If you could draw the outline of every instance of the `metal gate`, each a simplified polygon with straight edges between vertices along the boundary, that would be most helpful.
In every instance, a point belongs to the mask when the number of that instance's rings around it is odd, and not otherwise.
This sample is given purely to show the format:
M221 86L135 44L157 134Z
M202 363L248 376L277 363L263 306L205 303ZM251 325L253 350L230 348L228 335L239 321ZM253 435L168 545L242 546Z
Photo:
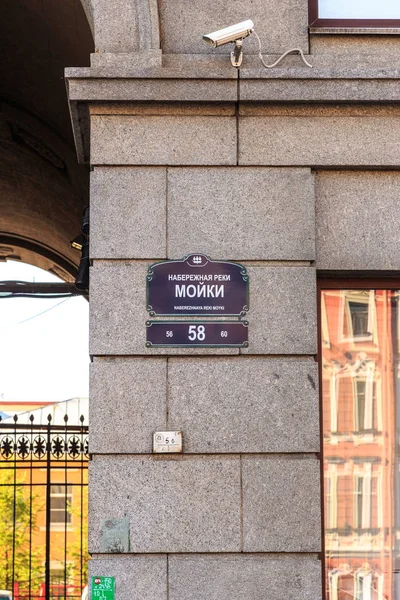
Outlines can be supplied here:
M69 425L67 415L62 425L54 425L50 414L46 424L37 424L32 414L28 423L19 423L16 415L11 422L0 422L0 589L12 592L13 600L56 599L79 599L87 582L87 477L88 455L88 429L82 416L78 425Z

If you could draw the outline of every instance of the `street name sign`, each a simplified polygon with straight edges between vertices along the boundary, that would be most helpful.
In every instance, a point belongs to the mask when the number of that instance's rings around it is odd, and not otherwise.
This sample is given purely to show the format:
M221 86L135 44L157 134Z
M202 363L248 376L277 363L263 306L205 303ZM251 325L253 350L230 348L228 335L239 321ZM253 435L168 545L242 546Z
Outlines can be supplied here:
M183 348L196 347L248 347L248 321L146 321L146 347L179 347Z
M249 309L249 279L245 266L232 262L214 261L203 254L197 253L188 255L181 260L171 260L155 263L149 267L147 275L147 309L151 316L218 316L222 315L243 317Z

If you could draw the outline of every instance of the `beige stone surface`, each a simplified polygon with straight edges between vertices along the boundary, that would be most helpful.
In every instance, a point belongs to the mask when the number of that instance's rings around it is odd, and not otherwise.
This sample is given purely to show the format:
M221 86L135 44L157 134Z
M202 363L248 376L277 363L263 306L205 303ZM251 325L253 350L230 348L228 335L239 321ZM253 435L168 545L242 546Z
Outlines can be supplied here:
M400 243L399 239L400 211L399 199L400 193L400 175L396 172L373 172L369 171L355 172L319 171L316 176L317 210L317 267L321 269L364 270L400 270Z
M300 116L272 117L241 117L239 127L239 165L296 165L319 166L400 166L399 142L400 130L400 118L389 115L383 116L333 116L329 119L314 115L306 118Z
M108 167L106 168L97 168L91 173L90 208L90 258L166 258L166 168L152 168Z
M236 115L235 108L232 103L224 102L218 102L212 103L208 102L200 104L192 101L177 104L165 101L160 102L156 101L142 102L101 102L92 103L89 108L90 115L110 115L112 116L121 115L134 116L132 115L171 116L232 116Z
M321 577L321 561L314 555L303 556L299 555L266 555L256 554L252 555L240 554L232 555L221 554L217 555L175 555L169 557L169 600L244 600L286 600L290 599L303 600L322 600Z
M400 48L398 35L319 35L314 33L310 35L310 42L311 54L316 57L327 55L331 57L335 60L341 59L345 60L355 68L363 69L368 61L373 61L380 62L385 68L389 67L400 58Z
M91 10L93 17L95 48L97 52L109 52L116 53L121 52L125 53L138 51L140 47L139 36L139 25L136 4L135 0L91 0Z
M115 164L120 165L204 165L208 164L231 165L236 164L236 123L234 117L172 116L127 116L93 116L91 120L91 162L95 165Z
M91 584L91 577L115 577L115 597L121 600L147 600L150 598L156 598L159 600L167 600L167 557L159 555L141 555L137 556L127 555L110 555L100 556L93 556L89 562L89 584Z
M250 287L250 310L247 316L249 323L249 348L239 350L243 354L317 354L316 281L316 270L311 267L274 267L252 266L248 268Z
M308 24L307 3L300 0L282 0L278 3L268 0L253 0L251 6L238 0L232 0L228 8L226 3L222 0L200 0L194 3L159 0L161 44L164 53L202 54L209 53L225 54L227 58L227 68L231 68L229 57L231 49L228 45L218 49L213 49L202 41L203 35L239 22L249 19L253 20L256 29L263 42L265 53L282 53L290 47L300 46L306 53L308 46L307 28ZM245 54L258 53L257 40L253 36L243 42Z
M179 358L168 360L168 428L181 428L184 432L185 452L215 453L318 452L320 448L318 380L318 368L313 360L291 360L256 358L237 359Z
M204 552L239 552L241 547L240 528L240 458L211 456L194 457L166 455L150 457L128 456L101 456L97 455L90 464L89 549L91 553L100 551L101 528L104 520L125 517L130 521L130 552L137 553Z
M91 426L90 449L92 453L152 453L152 435L155 430L164 430L166 426L166 396L167 368L166 359L137 358L129 359L118 357L119 358L97 359L90 365L90 422Z
M242 457L243 504L243 548L245 552L321 552L321 512L320 489L320 461L313 457L303 457L299 455L290 457Z
M146 49L139 52L115 53L110 53L106 52L102 53L92 53L90 58L91 66L93 69L99 72L115 69L117 73L121 73L121 65L122 61L127 70L143 69L144 66L148 68L160 68L162 61L162 51L159 49Z
M111 81L107 78L101 78L101 75L112 75L111 69L96 69L89 79L70 79L68 83L70 100L117 101L167 102L165 101L178 102L210 101L210 97L216 102L235 102L237 97L237 82L233 77L229 78L225 73L217 73L221 79L207 80L208 72L191 72L183 75L166 69L159 73L159 77L150 77L141 72L136 73L136 77L127 78L128 74L132 74L132 70L119 61L118 68L113 69L115 75L120 77ZM172 108L183 110L183 105L180 105ZM197 111L201 112L203 107L199 106Z
M202 252L216 258L267 260L313 260L315 256L314 243L314 200L313 179L309 169L237 168L168 168L168 255L177 257L185 255L190 251Z
M393 104L388 105L374 102L362 104L339 104L335 105L325 104L300 104L296 105L279 103L259 103L243 102L239 108L239 114L244 116L289 117L311 117L316 118L322 117L326 118L330 117L332 121L337 118L354 117L373 117L394 118L400 117L400 106Z
M279 78L267 77L258 70L248 72L248 78L240 78L240 97L242 101L279 102L297 101L320 102L362 102L395 101L399 94L400 80L390 78L386 79L375 77L376 73L371 73L371 78L358 78L362 74L358 72L354 74L348 73L348 77L339 78L332 69L326 76L318 78L307 78L305 73L303 78L293 78L293 74L288 73L286 77ZM316 75L315 70L312 75Z

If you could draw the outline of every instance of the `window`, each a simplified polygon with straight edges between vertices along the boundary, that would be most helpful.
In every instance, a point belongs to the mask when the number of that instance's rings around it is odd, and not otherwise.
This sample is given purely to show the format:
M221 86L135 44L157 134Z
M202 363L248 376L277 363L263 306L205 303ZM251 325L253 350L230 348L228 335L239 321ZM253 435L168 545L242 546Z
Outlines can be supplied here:
M358 474L355 476L354 495L354 527L360 530L373 529L377 529L379 524L379 496L378 492L379 478L376 474L367 473L369 474Z
M50 522L53 524L63 524L65 523L70 524L72 520L71 512L67 508L71 506L72 500L72 485L63 485L57 484L55 485L51 485L50 498Z
M388 29L400 28L400 2L397 0L368 0L309 0L309 14L311 31L314 28L333 28L346 29L346 34L350 28L365 29L367 33L370 29L379 34L381 29L383 34Z
M369 335L368 326L368 309L369 307L367 303L356 302L348 301L350 317L352 331L354 337L366 336Z
M352 504L351 499L353 488L352 475L342 474L337 479L337 495L335 499L337 506L337 526L344 535L351 533L352 527Z
M365 482L363 477L355 477L355 500L354 504L355 512L355 518L354 520L355 528L360 529L367 526L365 517L363 520L363 509L366 504L366 496L364 492Z
M398 303L399 290L395 288L396 280L386 286L367 287L365 282L326 280L320 286L320 334L323 441L325 554L325 600L400 600L396 577L400 563L400 455L400 345L399 341L400 315Z
M353 378L354 392L354 419L355 431L362 433L363 432L374 431L378 430L377 408L376 387L377 389L376 382L371 378Z
M355 343L369 341L373 341L375 326L375 295L373 290L352 290L343 292L343 301L342 332L343 338Z

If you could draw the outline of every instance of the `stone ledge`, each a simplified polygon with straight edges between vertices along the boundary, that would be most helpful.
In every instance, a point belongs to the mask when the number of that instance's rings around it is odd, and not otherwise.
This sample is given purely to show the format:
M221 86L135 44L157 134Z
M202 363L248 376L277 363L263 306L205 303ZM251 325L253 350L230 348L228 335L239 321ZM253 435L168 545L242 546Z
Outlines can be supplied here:
M371 78L363 77L356 78L322 77L287 77L243 77L239 84L241 101L252 102L297 102L301 101L316 102L398 102L400 86L400 79L375 76Z
M170 67L137 68L134 61L123 61L104 66L65 69L65 77L79 162L88 162L90 154L89 145L89 132L88 102L168 102L175 103L196 102L235 103L239 100L249 102L333 102L337 103L354 102L369 102L392 103L398 101L400 85L400 69L387 69L371 59L365 61L362 67L350 67L342 60L333 64L331 58L314 56L310 58L314 63L314 69L298 65L299 57L291 57L288 65L269 70L255 66L255 55L249 57L249 67L240 70L240 80L238 85L239 71L231 67L229 62L222 62L218 56L215 61L203 56L180 62L178 58L170 62ZM274 55L265 57L267 61L278 58Z

